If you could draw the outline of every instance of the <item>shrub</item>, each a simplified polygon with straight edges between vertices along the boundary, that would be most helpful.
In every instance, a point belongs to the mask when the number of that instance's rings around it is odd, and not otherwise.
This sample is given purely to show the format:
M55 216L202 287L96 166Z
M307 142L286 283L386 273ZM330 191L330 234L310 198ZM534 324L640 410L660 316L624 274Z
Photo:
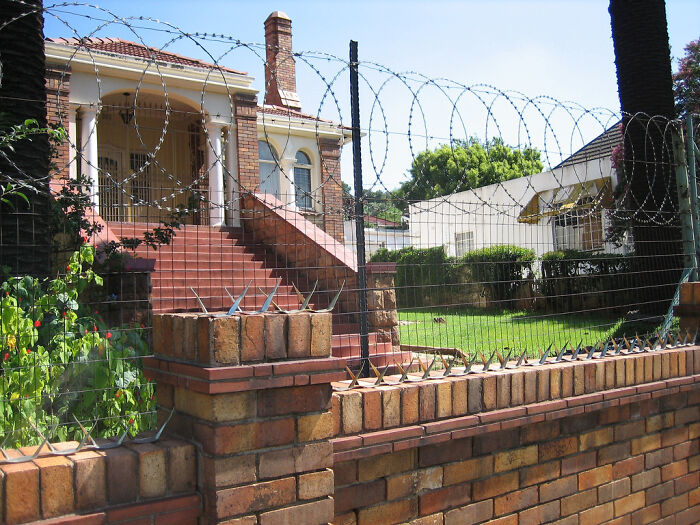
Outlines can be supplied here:
M26 422L29 418L47 438L63 440L82 439L83 435L79 425L74 422L73 415L88 427L95 422L92 436L107 436L121 434L126 427L135 433L152 425L153 413L153 386L144 378L139 357L149 351L141 329L128 327L108 329L88 307L80 302L80 295L90 284L101 285L103 280L91 269L95 256L95 248L85 243L69 259L64 276L42 282L30 276L9 278L0 285L0 350L2 374L0 381L0 409L7 446L25 445L36 441L36 435Z
M540 292L546 299L547 307L554 310L584 309L593 306L586 303L592 297L599 297L601 293L606 293L605 304L612 306L626 304L627 300L628 279L630 274L632 257L618 254L594 253L575 250L550 251L541 256L542 277L539 283ZM572 304L575 299L581 304Z
M490 292L492 301L507 301L515 298L515 294L526 278L533 275L533 266L536 256L533 250L512 245L496 245L489 247L475 250L467 253L459 260L469 268L473 280L482 284Z

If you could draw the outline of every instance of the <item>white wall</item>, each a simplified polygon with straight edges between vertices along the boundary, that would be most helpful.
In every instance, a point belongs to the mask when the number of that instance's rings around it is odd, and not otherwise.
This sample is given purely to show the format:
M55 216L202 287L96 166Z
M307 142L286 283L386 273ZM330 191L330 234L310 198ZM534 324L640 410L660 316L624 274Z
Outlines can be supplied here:
M474 249L500 244L513 244L534 250L538 256L554 249L553 229L549 217L542 217L537 224L518 223L517 219L523 207L538 193L544 201L551 199L555 189L583 182L610 177L614 188L616 177L609 158L603 158L534 175L426 201L422 201L411 205L409 211L410 234L414 247L425 248L445 245L448 256L455 256L455 233L472 231L474 235ZM606 245L606 251L612 248Z
M409 230L377 229L365 228L365 251L367 258L378 250L383 247L389 250L397 250L406 247L411 246L411 239ZM344 235L346 247L354 251L356 248L356 226L355 221L346 220L344 223Z

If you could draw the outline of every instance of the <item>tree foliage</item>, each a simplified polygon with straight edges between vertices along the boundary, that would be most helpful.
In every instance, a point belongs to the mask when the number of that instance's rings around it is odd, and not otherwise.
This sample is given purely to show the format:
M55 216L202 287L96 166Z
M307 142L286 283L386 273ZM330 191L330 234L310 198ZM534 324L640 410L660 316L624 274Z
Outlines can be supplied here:
M680 59L678 71L673 77L674 83L674 93L676 105L676 110L679 115L683 116L689 113L700 113L700 39L689 42L684 49L686 54Z
M539 151L533 148L516 149L506 145L501 138L494 138L485 144L474 138L467 141L456 140L450 145L442 145L433 150L427 150L416 156L409 171L411 178L401 185L395 196L403 201L422 200L443 196L541 172L543 168Z

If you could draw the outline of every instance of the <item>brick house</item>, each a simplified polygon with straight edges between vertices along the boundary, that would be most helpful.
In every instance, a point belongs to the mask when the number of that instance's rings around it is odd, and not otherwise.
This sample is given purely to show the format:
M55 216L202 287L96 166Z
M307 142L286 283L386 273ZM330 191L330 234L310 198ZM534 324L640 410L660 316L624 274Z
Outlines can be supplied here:
M215 226L240 226L240 198L247 193L273 195L288 210L297 211L339 241L343 242L341 189L339 156L342 143L349 141L349 131L334 123L303 113L296 87L295 63L292 53L291 19L277 10L264 21L267 48L264 103L260 106L249 74L117 38L52 38L45 41L50 121L60 123L68 130L70 139L59 159L63 177L74 177L79 170L91 180L94 206L105 221L148 222L163 215L163 210L185 208L192 212L186 222Z
M184 226L169 245L153 251L142 245L136 255L155 259L151 297L153 312L199 311L200 299L209 311L229 309L232 294L239 294L250 285L242 307L249 310L261 307L269 290L281 279L274 301L281 307L296 308L301 304L295 287L304 293L316 288L312 307L323 308L345 282L344 291L334 310L333 341L335 355L359 356L356 282L357 266L354 252L344 247L342 190L340 172L341 147L351 139L350 129L303 112L297 88L290 17L276 10L265 21L266 54L264 103L260 104L252 75L118 38L46 39L48 121L64 125L70 140L59 149L57 183L83 175L90 181L93 210L105 226L95 244L138 235L178 210L185 210ZM398 330L394 328L370 333L371 352L385 361L398 349Z

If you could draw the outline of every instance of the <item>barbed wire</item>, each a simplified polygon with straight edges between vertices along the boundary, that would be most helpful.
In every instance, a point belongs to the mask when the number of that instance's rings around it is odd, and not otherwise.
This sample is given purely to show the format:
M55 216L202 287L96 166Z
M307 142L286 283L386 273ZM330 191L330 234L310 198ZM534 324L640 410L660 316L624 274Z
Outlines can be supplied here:
M69 147L77 153L73 163L96 171L106 183L102 185L123 195L123 206L149 207L170 212L175 210L173 203L183 194L196 193L203 205L228 211L239 208L238 202L216 202L202 191L219 163L224 171L225 185L241 196L260 191L241 183L237 173L230 172L223 146L198 172L183 178L182 166L168 166L167 152L162 151L168 137L181 130L171 128L173 115L188 113L189 109L173 109L170 65L158 52L168 53L185 43L208 62L201 62L200 69L206 71L199 88L198 104L179 93L174 98L192 108L192 115L198 118L206 151L215 148L207 124L213 118L230 132L235 130L235 86L230 84L229 65L241 58L240 53L270 72L265 82L265 91L277 84L279 72L266 62L267 45L255 42L245 42L232 36L185 31L161 19L141 16L125 16L89 3L58 2L44 7L43 14L65 28L75 41L62 43L69 50L62 66L55 96L57 106L72 104L82 108L94 107L98 111L90 135L107 124L100 119L107 111L132 111L133 122L125 128L133 130L139 153L145 153L147 160L135 169L121 168L121 174L94 165L97 159L87 159L82 147L90 138L81 138L81 145L74 136L68 136ZM364 186L391 194L402 178L395 171L410 172L412 182L430 184L430 174L421 170L416 160L420 153L446 143L451 150L458 178L449 192L421 206L450 205L450 196L466 192L460 200L476 200L495 210L502 203L523 204L536 195L544 208L556 208L556 190L549 193L549 202L530 177L523 176L520 184L502 181L480 191L469 182L467 171L472 167L459 160L457 150L476 136L488 152L494 139L519 151L536 149L554 187L561 190L608 177L614 185L619 176L612 165L612 148L589 159L598 163L595 168L581 161L565 167L566 160L621 121L627 121L618 138L618 145L624 143L632 120L645 125L649 136L660 133L668 139L678 134L679 123L644 115L622 115L609 109L585 108L575 102L561 101L543 94L533 98L517 91L504 91L487 84L468 85L448 78L431 78L416 71L399 72L372 61L360 61L359 70L363 92L369 96L363 110L367 124L362 128L366 135L363 140L369 146ZM319 101L315 111L303 113L289 107L272 115L264 104L258 107L259 140L277 143L273 170L266 177L279 180L260 180L281 187L294 188L294 167L282 159L293 146L299 122L312 126L317 145L321 140L322 126L335 128L342 135L346 107L339 101L346 99L348 60L323 51L292 52L278 64L283 69L290 62L316 79L318 85L300 87L301 92L314 92ZM665 209L674 205L675 186L668 180L660 195L655 185L661 175L641 167L650 162L662 171L672 158L673 145L664 141L661 152L650 148L626 153L635 158L618 193L618 200L635 211L623 220L661 221L661 215L649 215L648 210ZM116 91L105 92L101 61L105 53L91 39L105 38L102 35L125 30L142 49L142 57L131 57L112 53L113 58L141 59L142 67L130 85L122 83L134 102L126 108L113 101ZM310 186L300 194L311 198L322 213L340 213L343 204L330 203L321 198L326 185L343 184L319 154ZM61 99L61 92L69 84L68 75L81 75L70 70L79 55L89 62L96 94L91 104L71 98ZM146 184L156 173L173 186L170 192L153 192L149 199L131 189L137 180ZM160 131L154 139L143 108L153 97L160 102ZM629 192L634 180L644 177L649 188L645 199ZM223 85L223 92L218 94L219 111L213 114L208 98L214 98L210 88L215 82ZM155 46L145 35L152 31L165 36L165 41ZM16 184L31 177L3 174L3 178ZM79 30L86 21L95 23L90 31ZM602 195L587 195L602 206ZM69 127L59 110L59 124ZM394 115L401 115L406 119L403 124ZM281 137L281 127L286 126L286 136ZM57 171L68 169L67 161ZM587 209L597 212L599 205Z

